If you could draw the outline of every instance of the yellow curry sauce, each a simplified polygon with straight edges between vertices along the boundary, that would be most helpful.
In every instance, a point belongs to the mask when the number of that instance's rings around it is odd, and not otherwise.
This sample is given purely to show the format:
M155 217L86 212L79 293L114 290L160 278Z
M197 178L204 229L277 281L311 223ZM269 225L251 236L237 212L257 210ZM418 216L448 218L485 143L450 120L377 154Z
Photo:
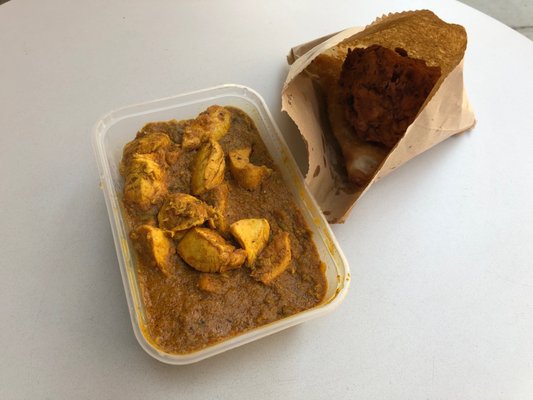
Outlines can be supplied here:
M149 123L138 132L136 138L125 146L120 170L125 182L123 202L132 241L136 250L138 278L147 316L147 332L158 347L167 352L181 354L188 353L251 329L313 307L323 300L327 288L323 264L319 258L312 236L286 185L268 153L252 120L238 108L212 106L193 120ZM218 162L217 168L199 172L202 162Z

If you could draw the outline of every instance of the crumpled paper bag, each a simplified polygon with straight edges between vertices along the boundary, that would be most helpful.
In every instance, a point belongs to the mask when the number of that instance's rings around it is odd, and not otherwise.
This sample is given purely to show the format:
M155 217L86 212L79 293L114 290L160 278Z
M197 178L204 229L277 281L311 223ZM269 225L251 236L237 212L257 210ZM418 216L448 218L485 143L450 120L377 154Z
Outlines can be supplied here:
M287 58L291 65L282 92L282 107L297 125L308 147L309 166L305 181L330 223L344 222L358 198L373 184L412 158L451 136L465 131L475 126L475 116L467 98L463 82L463 58L466 45L466 32L459 25L447 24L430 11L423 10L391 14L379 18L366 28L354 27L292 48ZM328 124L323 95L306 69L319 54L327 52L341 57L346 54L348 48L366 47L372 44L378 44L392 49L402 46L411 57L423 59L429 64L441 66L441 76L414 121L408 128L400 141L390 151L366 184L359 186L347 180L342 157Z

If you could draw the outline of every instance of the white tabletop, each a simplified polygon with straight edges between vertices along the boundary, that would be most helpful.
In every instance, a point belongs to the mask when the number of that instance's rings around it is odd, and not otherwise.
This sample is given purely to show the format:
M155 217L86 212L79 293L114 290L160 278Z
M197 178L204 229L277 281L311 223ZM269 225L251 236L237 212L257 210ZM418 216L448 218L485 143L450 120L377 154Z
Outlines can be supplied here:
M167 399L213 398L499 399L533 399L533 106L533 42L494 20L455 1L292 1L218 2L134 1L13 0L0 7L0 316L0 399L28 398ZM383 13L424 7L432 9L445 20L465 25L470 38L465 62L466 86L479 122L473 131L443 142L369 189L345 224L333 228L352 268L352 287L344 303L334 313L188 367L167 366L150 358L137 343L132 330L111 233L90 140L91 125L104 113L118 107L224 83L241 83L261 92L300 162L305 159L298 133L288 117L280 112L280 90L287 70L285 56L291 46L352 25L364 25Z

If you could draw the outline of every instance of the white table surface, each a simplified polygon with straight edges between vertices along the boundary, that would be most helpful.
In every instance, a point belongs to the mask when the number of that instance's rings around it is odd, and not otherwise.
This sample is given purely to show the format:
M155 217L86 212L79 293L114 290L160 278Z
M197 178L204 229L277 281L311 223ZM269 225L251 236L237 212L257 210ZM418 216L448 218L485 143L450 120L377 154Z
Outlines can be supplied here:
M494 20L456 1L309 1L214 2L136 1L13 0L0 7L0 317L0 398L95 399L285 398L434 399L533 399L533 104L533 42ZM334 313L191 366L178 367L161 364L144 353L133 334L90 139L92 125L102 114L117 107L224 83L243 83L261 92L301 163L305 158L296 128L280 110L280 90L287 70L285 56L291 46L349 26L364 25L382 13L427 7L445 19L465 26L470 37L465 63L466 85L479 122L474 130L445 142L412 161L370 189L345 224L333 228L352 268L352 287L344 303Z

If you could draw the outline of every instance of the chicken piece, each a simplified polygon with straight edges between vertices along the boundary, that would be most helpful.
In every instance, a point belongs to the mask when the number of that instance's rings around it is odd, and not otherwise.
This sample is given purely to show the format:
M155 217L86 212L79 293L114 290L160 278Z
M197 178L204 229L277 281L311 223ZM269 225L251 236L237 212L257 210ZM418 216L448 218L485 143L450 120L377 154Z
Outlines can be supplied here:
M124 202L129 205L134 206L143 211L148 211L154 204L159 204L166 193L167 189L164 177L164 171L156 161L154 155L150 154L134 154L131 160L126 166L125 170L126 174L124 190Z
M139 138L135 139L128 143L124 146L123 159L127 159L136 154L147 154L154 153L160 149L164 150L168 148L172 142L169 137L165 134L160 132L153 132Z
M205 111L199 114L198 117L185 127L183 134L182 145L183 149L188 150L195 149L210 140L214 140L217 141L225 135L229 129L231 124L231 112L223 107L215 105L211 106Z
M123 157L119 169L122 176L127 175L128 166L135 154L157 154L157 159L159 163L167 163L169 166L175 164L178 160L182 153L181 148L176 144L172 142L166 134L159 132L153 132L140 137L126 144L123 151Z
M170 147L172 143L168 135L160 132L154 132L135 139L124 146L123 155L121 166L121 173L127 171L127 166L134 154L148 154L166 150Z
M222 183L224 178L225 164L224 153L219 143L213 140L210 140L199 149L193 163L191 181L191 190L194 195L200 195Z
M229 186L224 182L205 193L202 197L204 201L208 204L213 207L214 213L208 221L211 228L216 229L223 233L227 233L229 228L226 219L225 215L229 193Z
M190 195L182 193L174 193L167 197L160 210L158 216L159 227L177 234L194 226L202 225L214 212L209 205Z
M225 293L227 290L223 277L218 274L205 273L201 273L198 279L198 288L208 293L221 294Z
M285 271L290 264L291 260L291 248L289 234L286 232L281 232L274 236L272 240L259 256L256 262L255 266L250 275L255 279L262 282L266 285L269 285L275 279Z
M249 161L249 157L251 152L251 147L237 149L229 152L230 170L234 178L240 186L248 190L254 190L258 188L263 180L271 175L272 171L271 169L265 166L256 166Z
M149 225L141 225L132 231L130 235L134 247L140 259L147 265L159 268L164 275L168 277L173 276L176 253L176 249L173 241L167 236L163 230Z
M268 241L270 233L270 225L266 219L242 219L230 225L230 230L232 234L239 243L245 250L247 254L247 261L250 266L254 265L257 256L264 248Z
M194 227L186 233L177 246L177 252L185 262L195 269L202 272L223 272L241 267L246 258L246 252L241 249L237 249L232 245L225 241L216 231L206 228Z

